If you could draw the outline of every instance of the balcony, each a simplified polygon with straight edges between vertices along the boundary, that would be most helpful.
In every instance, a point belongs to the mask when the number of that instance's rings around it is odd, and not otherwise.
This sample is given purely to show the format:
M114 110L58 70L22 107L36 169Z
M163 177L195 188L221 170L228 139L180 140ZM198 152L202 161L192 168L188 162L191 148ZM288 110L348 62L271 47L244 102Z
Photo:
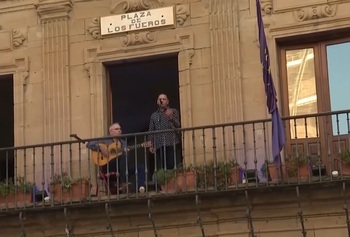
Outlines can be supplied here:
M119 160L118 151L124 152L114 143L105 146L107 153L102 154L101 150L92 151L86 147L87 142L110 139L106 137L90 139L82 139L73 134L70 141L0 149L1 158L6 160L6 168L1 175L6 178L0 183L0 204L1 212L20 212L24 210L41 210L71 206L90 205L115 202L131 202L139 200L150 200L207 195L232 192L246 193L255 190L270 190L275 188L298 187L305 185L319 185L343 182L350 178L349 132L350 132L349 110L283 118L287 137L286 144L281 154L281 163L274 162L271 153L271 119L261 120L171 130L149 133L127 134L120 137L126 141L128 148L124 158L128 162L115 164L116 172L102 172L102 165L112 160ZM168 134L181 137L181 162L175 163L174 169L166 169L165 166L157 167L157 155L150 155L147 145L150 135L162 136Z

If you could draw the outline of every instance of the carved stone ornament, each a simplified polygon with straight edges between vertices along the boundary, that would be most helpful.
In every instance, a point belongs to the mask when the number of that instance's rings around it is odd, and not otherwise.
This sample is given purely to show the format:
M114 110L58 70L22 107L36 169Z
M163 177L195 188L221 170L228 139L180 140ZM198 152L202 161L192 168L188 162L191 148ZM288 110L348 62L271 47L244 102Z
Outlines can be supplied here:
M262 11L266 13L267 14L271 14L273 9L273 5L272 0L261 0L261 5Z
M73 6L72 2L70 0L52 1L45 1L41 0L36 6L37 12L41 18L41 20L50 20L53 18L65 18L69 17L69 12L72 10Z
M183 5L180 5L176 6L176 20L179 26L180 24L180 26L184 25L184 24L188 18L189 14L190 15L189 11L188 6Z
M94 18L90 24L89 23L87 31L91 34L94 39L99 39L100 37L100 33L99 20L98 18Z
M303 21L322 18L329 17L331 17L335 15L336 13L336 5L317 5L319 6L307 7L303 8L295 12L295 15L298 21Z
M124 46L132 46L136 45L154 43L156 40L156 33L154 32L141 32L139 33L135 33L126 35L122 37L121 36L121 41Z
M111 5L111 13L116 14L126 13L140 11L146 10L154 8L158 8L164 6L164 0L118 0L117 3Z
M84 68L87 74L89 79L91 78L91 65L86 63L84 64Z
M23 33L19 30L13 30L12 35L12 42L15 47L17 47L23 44L23 43L26 38Z
M22 72L22 85L25 86L27 85L27 79L29 76L29 72L30 71L26 70Z
M187 51L188 55L188 61L189 65L192 65L192 58L194 57L195 53L196 52L192 49L190 49Z

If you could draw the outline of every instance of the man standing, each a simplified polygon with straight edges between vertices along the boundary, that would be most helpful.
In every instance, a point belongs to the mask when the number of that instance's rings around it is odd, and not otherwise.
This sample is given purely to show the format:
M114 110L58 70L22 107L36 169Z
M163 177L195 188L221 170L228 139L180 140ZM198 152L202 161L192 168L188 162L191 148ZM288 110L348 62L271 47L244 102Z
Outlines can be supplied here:
M169 107L169 101L167 95L163 94L160 94L157 100L158 110L151 115L149 127L149 131L174 130L173 132L169 132L153 134L149 135L149 140L152 144L150 152L155 154L156 164L157 171L162 168L170 169L174 169L176 163L176 165L182 162L181 147L180 143L181 141L181 133L175 130L176 128L180 128L179 113L176 109Z

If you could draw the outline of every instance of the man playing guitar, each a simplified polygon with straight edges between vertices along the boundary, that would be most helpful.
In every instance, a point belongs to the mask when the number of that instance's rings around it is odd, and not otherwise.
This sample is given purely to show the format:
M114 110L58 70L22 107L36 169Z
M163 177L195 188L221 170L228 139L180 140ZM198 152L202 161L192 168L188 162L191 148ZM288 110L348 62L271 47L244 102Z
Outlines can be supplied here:
M117 143L121 144L122 150L122 155L117 158L109 160L105 165L101 166L103 173L110 177L115 177L114 179L110 178L109 183L110 189L112 194L116 194L116 187L118 186L117 177L119 177L119 184L120 182L119 189L121 191L125 191L126 185L126 156L127 146L126 142L122 139L117 138L123 133L121 127L119 123L113 123L109 128L109 134L112 138L101 140L91 141L87 143L86 147L101 154L101 157L109 157L108 146ZM115 175L108 175L109 174L117 174Z

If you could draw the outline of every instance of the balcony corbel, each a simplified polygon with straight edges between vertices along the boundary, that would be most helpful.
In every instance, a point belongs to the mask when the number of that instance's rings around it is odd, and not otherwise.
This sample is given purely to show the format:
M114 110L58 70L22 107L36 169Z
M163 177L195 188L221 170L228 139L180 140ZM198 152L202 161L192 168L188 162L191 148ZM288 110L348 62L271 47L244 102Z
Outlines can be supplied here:
M19 220L21 228L22 235L20 236L22 237L26 237L27 235L26 236L26 231L24 226L24 222L26 219L24 212L20 212L19 215Z
M296 190L298 205L298 214L300 221L302 229L302 233L303 237L306 237L306 232L304 222L303 211L301 207L300 194L299 189L299 185L298 187L297 185Z
M345 182L343 182L342 189L342 194L344 199L344 203L343 208L345 212L346 216L346 220L348 232L348 237L350 237L350 226L349 213L347 201L346 196L346 186Z
M248 193L248 191L245 191L245 196L247 205L246 216L248 220L250 231L250 237L256 237L254 232L254 228L253 223L251 212L251 205Z
M65 226L65 232L67 237L72 237L74 236L72 226L71 228L70 221L68 215L68 211L67 207L64 207L64 216L66 225Z
M195 197L195 203L197 211L197 223L199 224L202 236L203 237L205 237L205 232L203 226L202 219L200 213L200 203L201 203L198 193Z
M152 224L153 229L154 233L154 236L157 237L158 237L157 230L155 224L155 222L153 218L152 210L153 204L151 200L152 199L148 199L148 204L149 214L149 218Z
M105 210L107 218L107 222L106 229L110 231L111 237L115 237L113 229L111 222L110 211L111 213L111 207L110 203L106 203L105 206Z

